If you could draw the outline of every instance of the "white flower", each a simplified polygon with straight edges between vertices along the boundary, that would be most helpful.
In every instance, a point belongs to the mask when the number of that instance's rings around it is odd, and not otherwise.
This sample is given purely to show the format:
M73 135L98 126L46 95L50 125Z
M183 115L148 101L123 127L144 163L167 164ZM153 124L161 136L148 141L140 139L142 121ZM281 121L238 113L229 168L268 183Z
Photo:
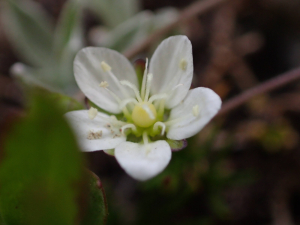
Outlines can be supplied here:
M90 47L82 49L75 58L74 69L76 81L85 95L99 107L116 116L110 116L94 109L68 112L66 116L77 134L80 146L85 151L107 150L114 149L115 157L123 169L132 177L139 180L147 180L161 172L168 164L171 158L171 149L165 138L179 140L191 137L200 131L220 109L221 101L218 95L208 88L197 88L190 90L193 72L192 46L187 36L173 36L163 41L156 50L149 64L149 71L146 66L142 83L140 87L134 68L126 58L118 52L106 48ZM136 142L129 141L135 138Z

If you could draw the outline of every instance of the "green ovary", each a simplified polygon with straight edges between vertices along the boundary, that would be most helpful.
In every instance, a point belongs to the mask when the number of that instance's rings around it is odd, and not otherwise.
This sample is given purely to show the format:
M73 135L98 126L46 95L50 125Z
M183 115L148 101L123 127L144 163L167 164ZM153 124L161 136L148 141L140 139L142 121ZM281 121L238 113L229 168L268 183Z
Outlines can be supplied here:
M149 127L154 124L157 120L157 113L155 108L153 104L146 102L142 102L144 103L140 103L135 106L132 112L132 119L135 124L136 125L140 127L146 128Z

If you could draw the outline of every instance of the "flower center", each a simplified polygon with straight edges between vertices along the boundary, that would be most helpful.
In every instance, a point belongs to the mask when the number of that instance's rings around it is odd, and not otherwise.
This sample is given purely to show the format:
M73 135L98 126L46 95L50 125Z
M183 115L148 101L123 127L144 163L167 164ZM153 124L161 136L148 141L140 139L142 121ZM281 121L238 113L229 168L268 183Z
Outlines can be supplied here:
M140 127L146 128L149 127L155 123L157 118L157 113L155 108L154 105L148 102L144 102L136 104L132 112L132 119L135 124Z

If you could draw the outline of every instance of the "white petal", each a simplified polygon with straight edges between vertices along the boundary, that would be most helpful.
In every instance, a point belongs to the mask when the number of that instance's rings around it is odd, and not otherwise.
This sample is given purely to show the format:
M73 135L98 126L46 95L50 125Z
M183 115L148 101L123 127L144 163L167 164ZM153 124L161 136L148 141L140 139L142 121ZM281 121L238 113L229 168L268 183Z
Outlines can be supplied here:
M112 72L118 80L126 80L132 83L138 87L138 82L136 74L131 64L124 56L117 52L106 48L94 47L89 47L81 50L76 56L74 63L74 68L75 78L79 87L88 98L100 107L108 111L116 114L121 112L117 102L108 91L103 88L99 87L99 85L102 81L106 81L110 90L118 96L121 100L128 97L135 97L134 93L129 87L121 86L111 77L108 72L103 70L101 66L101 62L104 62L110 66Z
M183 100L187 93L190 88L192 80L193 72L193 68L192 47L190 42L188 38L185 36L178 35L180 36L173 36L166 39L160 44L154 53L149 66L149 73L153 73L153 79L151 89L151 94L166 93L170 92L176 85L183 84L175 90L166 101L166 107L170 109L177 105Z
M170 126L168 130L167 137L174 140L179 140L191 137L200 131L217 113L221 107L222 102L219 96L215 92L207 88L201 87L190 90L187 95L183 102L171 110L169 120L184 118L179 122ZM196 105L199 110L192 110Z
M160 173L168 164L171 158L171 150L169 144L165 141L156 141L147 145L129 142L125 142L117 146L115 150L115 156L120 165L129 175L138 180L144 181L153 177Z
M109 122L102 118L109 118L109 116L100 112L98 112L97 116L93 120L89 119L88 110L80 110L76 111L72 111L65 114L65 116L69 122L75 133L77 137L78 142L80 146L83 151L93 151L109 149L115 148L118 145L126 140L125 136L121 134L118 127L113 127L111 123L109 128L108 126ZM96 138L90 138L89 135L95 135Z

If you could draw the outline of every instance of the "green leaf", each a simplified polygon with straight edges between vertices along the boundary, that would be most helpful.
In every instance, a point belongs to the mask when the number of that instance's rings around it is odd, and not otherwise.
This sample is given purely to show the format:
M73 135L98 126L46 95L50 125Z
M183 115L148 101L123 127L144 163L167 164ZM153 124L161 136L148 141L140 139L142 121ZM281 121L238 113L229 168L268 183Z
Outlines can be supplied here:
M46 13L38 4L32 1L28 1L6 0L4 10L2 10L3 14L4 27L7 34L15 49L24 59L26 61L34 65L39 66L46 64L51 54L52 48L52 39L53 39L51 22Z
M103 20L105 24L111 28L113 28L120 24L124 21L130 18L136 14L139 10L139 1L137 0L88 0L87 2L87 6Z
M51 82L63 89L63 92L69 94L75 94L78 90L74 77L73 70L73 62L76 54L83 46L83 42L82 19L82 8L80 3L76 0L68 0L65 4L60 16L55 32L54 37L54 43L53 47L54 57L54 65L49 66L55 68L53 72L52 76L48 77Z
M4 156L1 160L0 169L0 212L5 224L14 225L54 225L74 225L77 218L79 209L78 198L80 193L83 174L83 161L74 137L67 123L62 116L62 112L47 98L40 94L34 100L31 104L31 109L27 116L13 126L4 144Z
M110 31L107 35L102 41L99 45L102 45L120 52L124 51L133 45L133 44L138 42L147 37L151 30L152 23L151 20L153 16L151 12L147 11L143 11L132 17L126 20Z
M65 4L60 16L56 29L54 37L55 39L53 48L57 56L61 56L66 55L73 54L73 58L75 53L83 47L83 36L81 27L82 13L81 14L82 9L80 3L75 0L68 0ZM65 52L66 50L69 54Z
M90 172L88 173L89 179L89 190L90 190L89 194L88 203L85 215L83 219L80 224L83 225L101 225L106 223L108 213L106 200L105 193L100 180L94 173Z
M35 68L25 65L21 63L15 63L11 68L11 74L16 78L20 80L25 84L32 87L39 87L48 90L48 91L62 93L71 95L78 93L78 88L75 82L74 75L65 75L68 73L71 74L72 72L70 68L68 71L63 72L62 68L60 67L58 62L57 65L51 65L45 66L41 68ZM69 62L67 66L71 66L72 62Z

